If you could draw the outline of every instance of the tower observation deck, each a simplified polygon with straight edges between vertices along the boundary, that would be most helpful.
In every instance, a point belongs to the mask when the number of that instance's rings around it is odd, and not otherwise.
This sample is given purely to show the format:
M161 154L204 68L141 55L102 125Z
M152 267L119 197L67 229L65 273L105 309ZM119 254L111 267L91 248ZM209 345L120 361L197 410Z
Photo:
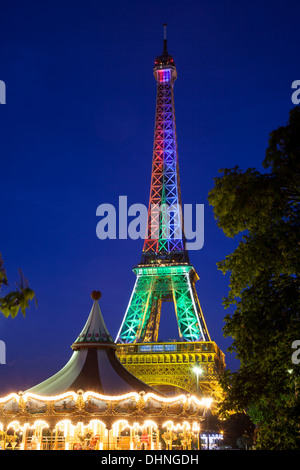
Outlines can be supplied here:
M158 387L162 385L172 385L191 393L198 391L205 394L215 388L218 376L225 368L224 355L210 337L194 284L199 278L190 262L185 240L179 172L174 97L174 83L177 77L177 72L174 60L167 49L166 24L164 26L163 53L155 59L153 71L157 86L154 138L147 230L144 242L141 261L133 270L136 275L136 280L129 303L116 339L118 356L123 365L145 382ZM171 343L158 342L162 302L174 302L179 339ZM192 370L194 366L200 364L198 370L202 374L195 374Z

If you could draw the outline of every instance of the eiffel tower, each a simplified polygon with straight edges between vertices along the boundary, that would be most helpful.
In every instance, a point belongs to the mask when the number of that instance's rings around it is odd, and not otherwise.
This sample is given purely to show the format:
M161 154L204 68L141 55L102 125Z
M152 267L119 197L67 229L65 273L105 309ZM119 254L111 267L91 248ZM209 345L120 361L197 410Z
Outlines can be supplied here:
M151 184L148 212L147 232L144 242L141 261L133 270L136 275L136 282L122 323L116 339L118 356L123 365L145 382L157 387L169 385L186 391L206 394L216 388L217 377L224 369L224 355L210 337L201 308L195 287L195 283L199 278L190 262L185 239L180 186L174 100L174 83L177 77L177 72L174 60L167 50L166 24L164 25L163 53L155 59L153 72L157 85L156 109ZM171 342L158 342L158 336L162 303L170 301L174 303L179 336L179 341ZM201 371L201 375L192 371Z

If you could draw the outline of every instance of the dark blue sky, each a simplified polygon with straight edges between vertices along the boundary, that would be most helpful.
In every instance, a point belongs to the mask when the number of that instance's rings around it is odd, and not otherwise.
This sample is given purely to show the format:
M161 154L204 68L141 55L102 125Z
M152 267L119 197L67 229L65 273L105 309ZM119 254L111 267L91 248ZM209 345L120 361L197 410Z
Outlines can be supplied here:
M216 224L206 197L220 168L235 166L261 168L270 132L286 122L291 108L291 83L299 78L299 22L300 6L298 1L177 1L88 1L54 2L5 2L1 7L0 52L0 79L6 82L8 104L0 106L1 210L0 248L12 289L18 278L17 270L20 266L36 293L38 306L32 305L25 318L6 319L0 315L0 339L6 343L7 365L0 365L0 394L25 389L46 378L64 365L71 355L70 346L84 325L92 304L90 294L95 288L102 291L101 308L110 333L116 337L136 278L131 268L141 260L142 240L99 240L96 236L96 207L104 202L118 205L119 195L127 195L129 204L137 203L148 204L153 140L156 86L152 71L154 58L162 52L162 23L168 22L168 49L177 64L178 78L175 84L175 102L182 196L184 203L205 204L205 240L203 250L190 252L190 258L200 277L196 287L211 336L224 352L230 343L222 334L225 313L221 300L228 292L228 278L217 270L216 263L233 250L237 242L226 238ZM231 369L237 364L227 352L225 361ZM167 311L161 326L167 325ZM165 336L172 335L171 326Z

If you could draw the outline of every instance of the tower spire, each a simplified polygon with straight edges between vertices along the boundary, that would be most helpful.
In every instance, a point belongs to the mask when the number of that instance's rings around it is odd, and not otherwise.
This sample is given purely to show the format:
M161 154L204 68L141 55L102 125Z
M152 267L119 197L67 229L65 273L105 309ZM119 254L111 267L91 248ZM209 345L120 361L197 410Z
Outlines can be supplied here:
M155 59L155 67L154 69L158 67L161 68L167 67L170 68L174 68L176 71L175 66L175 64L172 56L168 53L167 46L167 23L163 23L163 50L162 54Z
M163 55L168 55L167 48L167 25L165 22L163 25L164 34L163 39Z

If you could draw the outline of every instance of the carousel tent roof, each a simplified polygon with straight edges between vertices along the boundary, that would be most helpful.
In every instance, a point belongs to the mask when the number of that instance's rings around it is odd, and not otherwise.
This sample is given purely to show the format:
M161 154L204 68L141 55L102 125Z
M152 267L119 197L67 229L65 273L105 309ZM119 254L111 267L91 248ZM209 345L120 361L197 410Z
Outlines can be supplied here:
M26 391L40 395L49 396L57 395L69 391L77 391L81 389L85 391L93 391L105 395L111 395L115 396L133 391L138 392L143 391L147 392L149 391L157 393L154 389L142 382L125 369L117 358L115 353L116 347L108 331L104 322L98 301L101 296L100 292L93 291L92 296L94 302L86 323L83 329L72 346L73 354L67 363L61 370L51 377Z

